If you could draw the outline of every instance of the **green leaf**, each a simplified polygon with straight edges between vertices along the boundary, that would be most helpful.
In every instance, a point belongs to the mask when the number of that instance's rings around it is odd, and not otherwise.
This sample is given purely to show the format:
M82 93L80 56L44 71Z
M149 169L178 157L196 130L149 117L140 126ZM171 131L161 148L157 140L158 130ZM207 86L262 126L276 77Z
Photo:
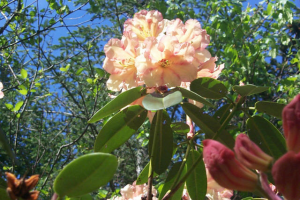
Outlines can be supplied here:
M91 78L87 78L86 80L89 84L93 84L93 80Z
M19 101L15 106L16 107L12 110L15 112L19 111L22 106L24 102L23 101Z
M185 135L190 131L190 127L185 123L181 122L174 122L176 123L172 123L171 126L172 130L176 133L178 134Z
M70 163L59 173L54 182L54 191L61 197L66 195L69 197L74 197L81 196L99 189L99 187L104 185L112 179L115 172L117 168L118 163L116 157L110 154L102 153L92 153L80 157L74 160Z
M226 104L224 105L216 111L214 115L213 114L213 118L214 118L218 120L220 124L222 124L230 113L231 113L231 108L232 110L233 106L232 104Z
M233 90L242 96L249 96L255 94L261 93L268 90L270 88L266 86L257 86L249 84L250 85L238 86L239 85L233 86Z
M0 188L0 199L3 200L11 200L11 199L8 195L6 191L6 187L4 190L4 188Z
M276 117L282 119L282 111L286 104L282 104L274 102L262 101L260 101L255 104L255 108L260 112L262 112Z
M95 142L94 149L95 152L102 152L109 153L116 149L128 140L138 129L142 125L145 120L147 116L147 111L139 105L135 105L127 108L121 111L109 120L103 127L97 137Z
M86 68L81 68L77 70L75 74L78 75L80 75L85 69Z
M27 71L25 69L21 69L21 75L22 79L26 79L28 75Z
M195 124L201 128L201 129L205 134L205 138L214 139L224 144L228 147L232 149L233 149L235 141L234 140L232 136L225 130L224 130L219 134L217 138L215 138L215 136L217 132L220 128L221 126L219 122L215 119L207 114L204 113L204 111L196 106L189 103L184 103L183 102L182 107L185 112L192 120Z
M28 91L25 89L21 90L17 90L19 93L25 96L27 95Z
M175 163L168 174L167 178L166 179L165 183L160 194L159 195L159 200L161 200L164 196L171 188L175 180L180 167L182 163L183 162L179 162ZM177 200L181 199L184 186L184 184L182 184L182 185L175 193L170 199L173 200ZM186 166L184 166L184 170L183 168L181 175L180 176L181 179L186 173Z
M177 104L181 102L182 100L182 96L181 92L177 91L173 92L171 92L163 95L163 96L160 94L155 92L151 94L146 95L142 102L143 105L145 109L150 110L158 110L165 109L169 107Z
M267 8L267 14L270 15L272 14L272 10L273 4L269 2Z
M196 93L192 91L182 88L178 87L180 88L178 88L179 90L182 94L182 96L183 96L190 99L197 101L204 104L205 105L210 106L208 107L212 107L214 108L215 106L209 102L207 100Z
M267 120L262 117L258 116L253 116L255 117L252 117L247 120L247 124L248 134L251 140L255 142L264 152L271 156L275 159L277 159L285 153L286 153L286 150L285 141L282 135L276 127L271 123Z
M146 94L146 90L144 89L140 86L126 91L120 94L114 99L104 106L103 108L96 112L88 122L89 123L93 123L117 111L131 103Z
M149 155L151 160L151 164L153 169L157 174L161 174L162 173L166 170L169 165L171 161L173 149L173 132L170 126L170 119L167 112L165 111L160 110L158 111L157 111L152 122L150 130L149 149Z
M222 82L212 78L204 77L206 78L199 78L191 82L190 88L191 90L192 91L202 96L203 97L213 99L218 99L222 98L226 96L228 91L224 84Z
M204 160L201 160L196 167L188 177L186 181L186 184L188 192L192 200L205 200L206 196L207 185L206 172L205 165L203 161ZM187 161L187 171L189 171L198 158L203 156L196 150L191 150L188 156Z
M74 197L68 198L67 196L66 200L93 200L93 197L91 195L87 194L79 197Z
M100 78L104 77L105 75L105 71L99 68L95 68L97 73Z
M106 197L108 193L108 191L107 190L99 189L98 192L97 197L102 198L106 198Z
M144 168L140 174L139 175L136 182L136 185L140 185L146 183L147 183L148 179L149 171L149 164L151 163L148 163ZM154 171L153 177L155 177L157 175Z
M12 110L14 106L11 104L5 104L6 107L10 110Z

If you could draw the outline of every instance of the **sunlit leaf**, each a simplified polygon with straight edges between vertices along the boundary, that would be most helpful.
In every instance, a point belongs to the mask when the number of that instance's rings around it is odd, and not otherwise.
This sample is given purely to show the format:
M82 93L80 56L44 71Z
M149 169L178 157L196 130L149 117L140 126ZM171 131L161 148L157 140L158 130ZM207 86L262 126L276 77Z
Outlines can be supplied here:
M149 164L151 163L147 163L147 164L139 175L136 182L136 185L140 185L146 183L147 183L148 179L149 171ZM154 171L153 177L155 177L157 175Z
M108 103L102 108L96 112L88 122L89 123L93 123L117 111L131 103L146 94L146 90L141 87L137 87L132 89L131 89L121 93L114 99Z
M118 165L116 157L110 154L102 153L92 153L80 157L74 160L70 163L59 173L54 182L54 191L61 197L66 195L69 197L74 197L81 196L99 189L99 187L104 185L112 179Z
M21 69L21 75L22 79L26 79L28 75L27 71L25 69Z
M191 90L192 91L198 94L203 97L213 99L218 99L222 98L226 96L228 91L224 84L220 81L212 78L204 77L206 78L199 78L191 82L190 88Z
M190 128L186 123L180 122L174 122L176 123L172 123L171 126L172 129L175 133L185 135L189 132Z
M170 119L167 112L165 111L161 110L157 111L152 122L150 131L149 148L149 153L153 170L158 174L162 173L166 170L169 165L171 161L173 149L173 132L170 126Z
M247 121L247 126L248 132L250 139L256 143L263 151L271 156L276 159L283 155L286 151L285 141L282 135L276 127L271 123L267 120L262 117L258 116L250 117Z
M270 88L266 86L262 86L248 85L241 86L235 85L237 86L233 86L233 90L242 96L249 96L255 94L261 93L268 90Z
M165 109L169 107L177 104L181 102L182 100L182 96L181 92L177 91L176 91L164 95L164 96L159 95L161 94L155 93L154 93L146 95L142 102L145 109L150 110L158 110Z
M196 200L205 200L206 196L207 185L206 172L205 165L202 158L202 160L197 165L196 167L188 177L186 181L187 189L191 199ZM198 158L202 157L202 156L199 152L195 150L191 150L188 156L187 161L187 171L189 171Z
M94 149L95 152L102 152L109 153L116 149L128 140L138 129L142 125L145 120L147 115L147 111L139 105L135 105L127 108L121 111L109 120L103 127L97 137L95 142Z
M260 112L262 112L276 117L281 119L282 117L282 111L285 106L285 104L282 104L274 102L262 101L260 101L255 104L255 108Z

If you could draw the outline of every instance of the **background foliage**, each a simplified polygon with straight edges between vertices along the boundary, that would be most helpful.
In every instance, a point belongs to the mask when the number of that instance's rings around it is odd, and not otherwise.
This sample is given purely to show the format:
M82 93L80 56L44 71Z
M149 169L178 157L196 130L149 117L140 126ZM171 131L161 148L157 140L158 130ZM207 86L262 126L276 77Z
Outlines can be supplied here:
M111 92L107 90L105 84L109 75L101 69L104 56L103 47L110 38L120 38L125 20L132 17L134 13L142 9L157 9L168 19L180 18L184 21L191 18L198 19L211 37L210 52L219 58L218 63L226 63L220 79L232 91L231 86L238 85L240 81L244 83L270 87L268 91L248 97L243 105L252 115L261 115L270 120L275 126L281 127L281 120L254 109L254 102L263 100L287 104L299 91L299 80L300 58L299 48L300 26L299 16L300 12L299 2L283 0L265 1L258 3L236 0L185 0L161 1L95 0L61 1L51 0L44 1L0 0L0 80L4 86L5 97L0 100L0 130L6 137L17 159L13 160L1 147L0 160L2 179L5 171L10 171L21 176L36 174L40 174L40 180L36 190L41 190L41 199L50 199L53 193L53 182L60 170L68 163L79 156L93 151L94 142L99 131L109 118L105 118L98 123L88 124L87 122L95 112L109 102ZM150 128L149 122L145 122L140 130L118 149L112 152L118 157L119 166L113 180L94 194L99 199L105 199L118 192L121 187L135 180L148 161L147 150ZM234 127L230 132L234 135L246 130L246 118L242 112L230 122ZM184 121L183 110L176 106L168 109L172 122ZM179 147L176 155L172 158L173 162L181 160L185 152ZM158 186L166 178L166 174L161 174L153 185ZM175 134L173 140L178 144L184 140L184 136ZM224 104L224 100L211 101L218 108ZM214 114L214 110L205 108L208 114ZM231 101L238 97L231 91Z

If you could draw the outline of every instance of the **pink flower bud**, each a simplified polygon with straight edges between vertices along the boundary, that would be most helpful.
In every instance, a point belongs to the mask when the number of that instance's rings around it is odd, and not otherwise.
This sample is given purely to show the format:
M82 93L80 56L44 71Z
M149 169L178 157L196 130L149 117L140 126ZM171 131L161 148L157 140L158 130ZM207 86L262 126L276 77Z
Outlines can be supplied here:
M283 123L284 133L286 140L287 147L289 151L293 151L297 153L300 152L300 94L298 94L283 110L282 116L283 118Z
M296 154L295 152L291 151L290 151L277 160L273 166L272 171L273 178L275 182L275 184L279 192L283 194L285 196L287 200L299 200L300 198L300 171L299 173L300 165L300 153Z
M256 189L258 181L258 176L253 172L247 168L236 159L233 151L228 148L222 144L218 142L213 140L208 139L203 141L204 149L203 151L204 161L211 175L219 185L226 188L234 190L247 191L253 191Z
M250 140L248 136L244 134L239 134L236 139L234 150L236 154L238 160L247 167L251 169L255 169L263 171L266 171L270 165L273 159L273 158L262 151L255 143Z

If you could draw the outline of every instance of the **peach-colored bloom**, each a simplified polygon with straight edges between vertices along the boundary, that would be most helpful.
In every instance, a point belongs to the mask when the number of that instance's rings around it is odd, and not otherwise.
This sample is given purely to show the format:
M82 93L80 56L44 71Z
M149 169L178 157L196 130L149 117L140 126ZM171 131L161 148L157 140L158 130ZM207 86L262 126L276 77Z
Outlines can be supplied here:
M251 169L265 171L268 169L271 164L273 160L273 158L262 151L255 143L251 141L247 135L243 134L239 134L236 138L234 150L239 161L247 167Z
M4 94L1 90L3 89L3 85L1 81L0 83L0 99L4 97Z
M226 188L234 190L247 191L254 191L257 186L258 176L253 172L247 168L236 159L234 152L222 144L213 140L207 139L203 141L204 148L203 153L204 161L211 175L219 185Z
M197 69L192 63L194 56L194 48L188 43L180 43L176 37L168 36L163 36L158 42L156 38L146 38L144 45L144 52L136 58L136 65L139 75L144 82L147 86L152 87L164 86L171 87L180 86L182 82L188 82L193 81L196 77Z
M272 173L275 184L279 192L285 196L287 200L299 200L300 198L300 175L299 171L300 167L300 151L297 155L294 151L289 151L289 152L285 154L277 160L274 164L272 168Z
M288 150L296 152L296 153L300 152L300 94L298 94L288 105L284 107L282 114L283 121L283 125L284 133Z
M123 36L122 40L116 39L112 39L105 45L104 49L106 56L104 62L103 67L107 72L111 74L109 80L107 81L107 85L108 89L115 91L119 91L123 88L128 89L135 87L138 85L139 80L137 76L137 71L135 67L135 58L137 54L136 48L139 44L135 38L130 38Z
M146 38L151 37L157 37L162 31L164 27L164 22L162 14L159 12L154 10L150 11L144 10L140 11L134 15L134 18L126 20L124 24L124 31L126 31L132 34L136 35L139 41L144 41Z

